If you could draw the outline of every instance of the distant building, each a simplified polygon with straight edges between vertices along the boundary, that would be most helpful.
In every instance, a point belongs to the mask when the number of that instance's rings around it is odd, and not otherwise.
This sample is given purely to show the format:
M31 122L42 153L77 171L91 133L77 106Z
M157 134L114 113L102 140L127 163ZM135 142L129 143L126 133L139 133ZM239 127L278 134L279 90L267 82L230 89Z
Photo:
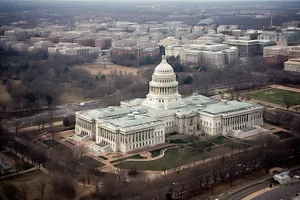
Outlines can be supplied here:
M111 47L112 45L112 38L102 37L103 38L99 38L95 39L95 47L100 47L102 49L107 49Z
M276 42L277 45L281 45L285 46L294 45L300 44L300 28L292 27L288 27L290 28L283 29L280 31L272 31L274 30L268 31L263 31L261 35L258 36L258 39L261 40L270 40Z
M200 26L205 27L211 29L216 29L216 24L215 20L214 20L210 18L206 18L208 19L204 19L198 22L196 26Z
M11 44L11 49L12 49L19 52L27 52L29 47L30 47L30 45L23 43L20 42L12 45Z
M269 40L249 40L251 39L246 40L243 38L241 39L235 39L237 40L232 39L228 39L223 42L224 44L228 44L228 45L237 47L238 48L239 56L250 56L263 54L263 51L266 46L272 46L276 43Z
M239 28L239 25L221 25L217 27L217 33L222 33L226 34L229 33L231 34L233 30L235 30Z
M198 35L201 35L209 33L215 33L216 25L216 24L215 20L208 18L209 19L204 19L200 21L193 27L192 32Z
M32 29L28 29L16 28L14 29L5 31L4 34L6 36L15 36L17 40L24 41L22 40L28 39L33 36L34 32L34 30Z
M95 42L96 38L94 37L83 37L75 39L74 38L74 43L76 43L82 46L86 46L95 47Z
M174 37L167 37L159 41L158 45L160 45L166 47L170 45L178 45L182 44L182 41L178 39L177 39Z
M131 55L138 59L148 57L146 56L153 57L159 54L159 49L158 47L152 48L133 47L113 47L112 50L112 55L124 55L131 56Z
M158 32L163 34L167 34L171 32L170 28L168 27L151 27L149 31L151 33Z
M295 58L300 57L300 46L273 46L269 47L265 47L263 52L263 56L266 58L280 55L285 56L287 56L289 58Z
M295 59L290 59L284 63L284 70L287 71L293 72L300 73L300 58L293 58Z
M33 46L28 48L28 51L31 52L36 52L41 51L45 52L45 51L47 52L49 47L53 46L53 44L49 41L41 41L34 43L34 45Z
M55 47L50 47L48 48L48 52L50 55L57 54L72 56L84 57L91 56L97 56L99 53L101 49L96 47L84 47L79 45L75 43L59 43L54 46Z
M219 68L228 65L236 63L238 59L238 51L236 47L231 47L225 44L186 44L184 45L180 45L168 46L165 48L165 52L166 56L179 56L182 63L199 64L209 67L214 67Z

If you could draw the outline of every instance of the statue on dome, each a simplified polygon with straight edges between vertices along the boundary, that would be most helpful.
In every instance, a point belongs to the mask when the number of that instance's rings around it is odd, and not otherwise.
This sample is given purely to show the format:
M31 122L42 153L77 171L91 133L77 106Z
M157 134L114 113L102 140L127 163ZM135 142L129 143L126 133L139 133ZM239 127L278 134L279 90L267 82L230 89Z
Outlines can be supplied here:
M161 45L159 47L160 55L165 55L165 47Z

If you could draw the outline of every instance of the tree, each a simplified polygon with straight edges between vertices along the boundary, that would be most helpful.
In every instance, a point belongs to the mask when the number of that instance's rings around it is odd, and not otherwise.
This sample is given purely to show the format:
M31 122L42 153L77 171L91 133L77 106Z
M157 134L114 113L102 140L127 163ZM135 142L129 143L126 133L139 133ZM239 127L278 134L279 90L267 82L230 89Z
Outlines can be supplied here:
M27 200L28 193L28 189L29 189L27 184L26 183L22 183L20 186L20 189L22 197L23 200Z
M42 200L43 200L46 188L47 184L46 186L46 182L45 179L41 179L39 183L36 184L36 188L38 191L40 195Z
M54 128L50 128L48 131L51 136L51 139L54 140L55 139L56 131L52 129Z
M293 105L293 102L291 98L285 97L284 96L283 101L287 110Z
M187 76L183 79L183 83L186 84L192 84L193 79L192 76L189 75Z
M63 125L67 127L71 126L70 125L70 122L68 118L64 118L63 121Z
M64 126L70 127L68 126L74 126L75 124L75 115L69 115L71 116L64 117L63 122Z
M87 153L87 148L83 145L78 145L80 146L76 146L73 151L74 151L74 153L79 159L80 160L81 160L84 154Z
M20 128L25 124L20 121L16 119L14 119L13 122L13 124L15 128L15 135L18 135Z

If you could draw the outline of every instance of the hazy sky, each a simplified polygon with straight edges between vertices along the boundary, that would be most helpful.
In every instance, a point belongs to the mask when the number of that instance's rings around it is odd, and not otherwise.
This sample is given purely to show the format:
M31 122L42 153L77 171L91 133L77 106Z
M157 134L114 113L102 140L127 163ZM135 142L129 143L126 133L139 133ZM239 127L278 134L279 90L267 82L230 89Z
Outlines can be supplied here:
M187 2L185 1L192 2L200 2L198 3L205 2L213 2L211 1L218 2L233 2L231 1L240 2L250 2L254 1L259 2L274 2L279 1L284 2L281 0L9 0L12 1L22 1L20 2L29 1L34 1L38 2L45 1L45 2L64 1L72 2L73 1L87 2L117 2L115 1L122 2L134 2L132 1L141 2L146 2L150 4L154 1L164 2L166 1L183 2ZM292 1L300 1L300 0L289 0ZM4 0L2 1L6 1L8 0Z

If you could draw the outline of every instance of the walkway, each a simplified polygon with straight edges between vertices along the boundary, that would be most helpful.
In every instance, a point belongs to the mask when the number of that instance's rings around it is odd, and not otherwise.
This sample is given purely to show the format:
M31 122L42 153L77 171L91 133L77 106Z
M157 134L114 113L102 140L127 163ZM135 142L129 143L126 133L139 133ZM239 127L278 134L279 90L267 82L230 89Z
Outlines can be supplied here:
M25 127L20 129L20 131L24 131L37 130L39 126L38 125L34 125L34 126ZM63 125L62 119L61 121L57 121L52 123L52 126L56 126ZM43 129L50 127L50 126L48 123L43 126L45 128ZM40 126L41 128L41 125Z

